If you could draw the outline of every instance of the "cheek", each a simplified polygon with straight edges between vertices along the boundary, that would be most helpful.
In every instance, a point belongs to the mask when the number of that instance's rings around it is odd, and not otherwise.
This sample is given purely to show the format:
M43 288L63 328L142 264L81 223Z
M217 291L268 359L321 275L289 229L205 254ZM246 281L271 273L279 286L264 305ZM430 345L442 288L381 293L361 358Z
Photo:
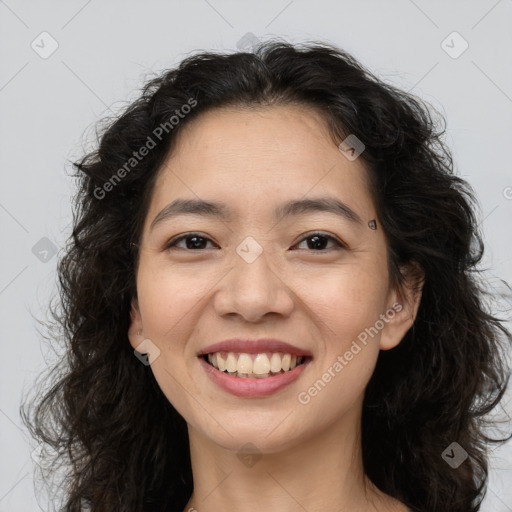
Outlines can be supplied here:
M152 267L142 267L139 273L137 286L140 306L145 333L154 336L155 340L162 342L171 339L177 341L173 346L179 345L182 338L179 334L184 335L195 308L201 307L201 302L207 295L214 277L195 271L188 270L184 268L177 269L169 265L156 265Z
M350 272L339 274L336 279L331 278L325 280L323 292L318 291L307 296L311 319L319 326L319 336L324 342L318 345L319 351L315 368L298 398L300 404L309 404L306 409L312 417L323 416L325 422L333 421L353 408L357 402L362 401L364 390L374 370L380 349L379 345L380 331L373 328L383 312L386 293L386 282L384 278L377 279L374 274L352 268Z
M352 265L324 273L323 277L318 276L313 285L303 286L302 297L311 313L323 322L326 339L338 339L342 346L355 338L362 331L376 322L384 311L387 295L387 276L382 274L378 265Z
M168 265L145 265L141 264L138 275L137 290L144 331L144 335L152 341L160 350L159 356L151 365L151 370L160 388L168 400L179 413L187 419L193 416L194 404L190 402L189 393L197 394L194 383L189 374L190 368L184 363L189 360L187 356L187 344L194 322L193 311L205 294L204 281L173 269ZM184 393L184 385L188 391Z

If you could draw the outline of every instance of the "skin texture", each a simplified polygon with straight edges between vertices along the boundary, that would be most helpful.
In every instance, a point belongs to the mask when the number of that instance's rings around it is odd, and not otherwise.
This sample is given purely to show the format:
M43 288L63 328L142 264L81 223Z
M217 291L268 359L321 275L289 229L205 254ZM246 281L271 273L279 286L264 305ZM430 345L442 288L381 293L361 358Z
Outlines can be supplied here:
M385 237L367 186L367 171L360 158L350 162L335 145L320 114L302 106L284 105L253 109L219 109L208 112L184 126L169 157L160 170L144 226L137 277L137 297L132 301L130 344L135 348L148 338L161 352L150 366L160 387L188 424L195 490L185 510L217 512L222 510L341 511L404 511L406 507L373 487L363 473L360 442L360 421L364 390L374 368L379 351L396 347L414 321L421 296L406 289L396 290L389 285ZM314 359L297 381L269 397L249 398L235 397L213 384L199 364L197 353L209 344L233 337L259 338L274 337L311 351ZM291 199L314 198L328 195L342 200L364 220L360 225L327 212L317 212L284 219L276 224L273 218L274 207ZM223 201L237 213L231 221L188 215L174 218L150 228L151 221L171 200L179 198ZM336 376L306 404L299 403L298 394L306 390L349 349L354 340L398 302L402 306ZM235 250L247 236L252 236L264 250L253 263L246 263ZM185 239L168 251L165 246L173 236L195 231L207 238L200 249L187 249ZM310 231L321 231L343 241L349 248L339 248L331 240L319 250L309 241ZM245 465L236 454L248 442L256 446L261 458L253 465ZM376 219L377 229L368 228L369 220Z

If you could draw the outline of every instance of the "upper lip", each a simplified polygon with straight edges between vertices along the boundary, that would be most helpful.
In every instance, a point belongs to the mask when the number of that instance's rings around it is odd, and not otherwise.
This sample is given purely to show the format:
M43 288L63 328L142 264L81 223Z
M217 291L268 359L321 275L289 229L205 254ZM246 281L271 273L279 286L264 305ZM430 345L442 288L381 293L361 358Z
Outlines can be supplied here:
M277 352L288 353L292 355L303 356L312 356L311 352L305 349L300 348L283 341L276 339L269 338L253 340L249 339L238 339L234 338L212 344L202 349L198 354L200 356L211 353L220 352L252 353Z

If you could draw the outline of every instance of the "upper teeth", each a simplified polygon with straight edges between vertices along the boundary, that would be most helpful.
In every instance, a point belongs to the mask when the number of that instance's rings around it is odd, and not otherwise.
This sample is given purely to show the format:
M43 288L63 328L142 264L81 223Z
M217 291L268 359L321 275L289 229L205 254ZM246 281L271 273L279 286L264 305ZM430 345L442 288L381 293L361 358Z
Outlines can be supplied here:
M276 373L293 369L302 362L303 357L289 354L290 353L260 353L256 354L225 352L208 353L208 360L213 366L221 371L225 371L229 373L236 373L239 375L258 375L264 377L268 376L269 372Z

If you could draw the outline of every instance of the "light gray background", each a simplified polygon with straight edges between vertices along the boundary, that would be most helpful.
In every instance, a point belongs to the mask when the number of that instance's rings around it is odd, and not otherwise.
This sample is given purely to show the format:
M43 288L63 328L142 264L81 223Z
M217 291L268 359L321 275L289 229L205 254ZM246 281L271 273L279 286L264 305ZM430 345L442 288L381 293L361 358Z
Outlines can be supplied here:
M28 391L37 374L45 367L46 348L40 341L33 316L41 318L55 286L56 255L51 252L52 243L58 251L70 234L72 181L64 171L82 152L82 146L92 134L91 124L137 97L137 89L148 74L171 67L194 50L234 50L243 36L250 32L263 39L279 35L293 42L322 39L336 44L352 53L381 78L423 97L444 113L448 121L447 141L452 148L459 172L475 187L482 207L481 218L487 246L485 266L489 268L488 279L499 291L504 289L497 276L512 282L511 248L512 176L509 153L512 115L512 0L450 1L402 0L388 1L327 1L283 0L272 2L212 0L170 1L102 1L98 0L44 1L0 0L1 67L0 72L0 164L1 172L0 205L1 238L0 299L3 356L0 360L0 512L37 510L32 473L32 444L17 415L22 392ZM512 443L494 450L489 489L483 512L512 512ZM44 30L59 44L54 54L44 59L31 47L32 41L39 53L50 52L52 42ZM445 52L459 53L464 42L451 32L457 31L470 47L456 59ZM510 413L512 398L510 392L505 401ZM505 299L501 308L511 307Z

